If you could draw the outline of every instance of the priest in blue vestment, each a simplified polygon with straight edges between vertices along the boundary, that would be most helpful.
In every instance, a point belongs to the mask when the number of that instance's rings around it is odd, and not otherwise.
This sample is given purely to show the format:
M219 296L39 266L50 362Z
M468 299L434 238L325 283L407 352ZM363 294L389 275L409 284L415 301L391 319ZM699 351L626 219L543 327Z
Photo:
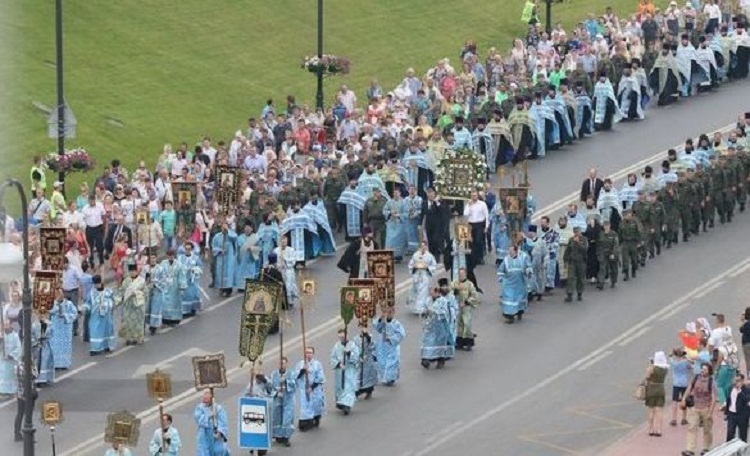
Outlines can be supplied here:
M345 209L345 239L350 242L355 239L361 237L363 224L363 211L367 200L357 191L358 186L356 177L352 176L348 187L344 189L336 203L343 205Z
M295 430L294 424L295 418L295 399L296 381L294 373L287 369L288 361L286 357L282 357L279 368L273 371L270 382L273 400L272 415L273 430L272 434L276 442L288 447L290 446L290 439Z
M221 231L215 234L211 242L211 249L216 267L216 275L215 286L220 289L222 296L230 297L235 286L234 282L236 277L235 269L237 264L237 245L236 247L237 234L226 222L222 224Z
M182 306L182 292L187 286L184 270L181 264L176 260L174 250L167 250L167 258L160 263L153 272L152 278L154 284L152 302L152 308L161 309L161 317L164 323L168 325L174 325L179 324L183 317ZM150 325L152 328L157 326Z
M383 211L386 221L386 237L385 248L394 250L394 257L396 262L401 262L407 247L407 237L406 226L408 222L408 207L406 202L402 199L400 190L394 188L393 193L393 198L386 202L384 206Z
M374 324L374 328L379 337L376 343L376 352L379 381L387 386L393 386L400 376L401 352L401 344L406 337L406 333L404 328L400 321L394 318L395 311L393 307L389 307L384 312L382 316L375 320Z
M528 298L527 282L531 279L533 273L529 258L525 253L519 253L518 248L514 245L510 245L508 254L499 265L497 273L499 283L501 287L501 311L507 323L513 323L515 319L521 320L528 303Z
M243 229L243 233L237 237L238 262L235 280L235 286L239 292L244 292L247 279L255 280L258 278L261 268L259 240L258 236L253 232L254 230L252 223L247 223Z
M450 291L448 278L441 278L438 282L439 289L431 291L431 299L425 311L421 347L421 364L425 369L429 369L432 362L436 362L436 369L443 369L445 361L454 357L455 351L456 325L458 310L458 305L454 295Z
M68 369L72 363L73 337L73 322L77 319L78 311L74 304L69 300L64 298L62 289L56 290L56 297L52 308L49 312L49 317L52 328L50 340L50 346L52 351L54 364L54 369Z
M203 272L203 263L199 254L195 252L196 248L192 242L188 241L184 245L181 250L178 260L185 278L186 286L181 292L181 305L183 317L195 315L202 307L201 298L200 279Z
M348 415L356 402L356 395L358 379L360 359L360 350L357 344L347 338L347 331L341 328L338 332L338 340L332 349L330 359L330 366L334 373L335 393L336 407L343 411L344 415Z
M314 347L308 345L305 349L305 359L299 361L295 369L296 374L297 388L300 406L299 413L299 426L300 431L304 432L320 425L320 421L325 411L325 394L324 387L326 379L323 367L320 361L315 358L315 351Z
M336 251L336 245L332 229L331 229L327 211L324 203L319 198L317 191L313 191L310 197L310 201L304 206L303 211L306 212L317 226L317 239L313 236L313 257L334 255Z
M203 393L202 401L196 407L194 411L194 420L197 426L196 435L196 456L229 456L229 451L227 447L228 433L228 422L227 413L223 406L215 403L215 399L210 391L207 388Z
M278 225L271 214L266 214L263 218L263 223L259 225L257 232L259 242L261 261L261 268L268 265L268 254L272 252L274 248L278 247L280 237Z
M84 307L89 317L88 321L89 329L89 352L91 356L97 355L103 353L107 353L116 349L117 338L115 336L114 320L115 292L110 288L105 288L100 275L94 275L93 280L94 286L86 297L84 303Z

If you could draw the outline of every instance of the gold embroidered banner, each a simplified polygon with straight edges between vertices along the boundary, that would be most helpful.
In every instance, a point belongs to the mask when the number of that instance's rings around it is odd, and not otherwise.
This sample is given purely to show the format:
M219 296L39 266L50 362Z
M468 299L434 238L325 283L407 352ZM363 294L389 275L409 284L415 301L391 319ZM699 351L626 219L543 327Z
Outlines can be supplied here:
M63 271L63 263L65 256L65 251L66 229L58 227L42 227L40 230L40 245L42 264L42 270Z
M51 309L54 303L55 297L55 291L62 287L62 270L53 271L44 270L42 271L35 271L34 275L33 292L33 298L32 303L33 309L39 316L46 315Z
M253 362L261 356L269 330L278 319L279 311L282 305L283 289L281 284L273 282L263 282L252 280L247 280L245 286L245 292L241 315L239 343L239 353Z
M174 182L172 185L173 205L176 215L176 224L182 235L182 239L188 239L192 234L195 227L197 196L197 184L193 182Z
M237 167L221 166L216 166L215 171L214 198L218 205L219 214L227 214L230 208L236 209L240 202L240 189L241 169Z
M386 280L380 279L371 279L349 278L349 285L360 287L370 287L373 291L373 312L376 312L378 303L380 303L383 312L387 309L388 283ZM356 315L359 319L359 314Z
M378 250L367 252L367 270L368 278L375 279L379 279L385 282L386 286L387 296L381 303L381 308L385 309L395 307L395 286L394 263L394 252L391 250Z

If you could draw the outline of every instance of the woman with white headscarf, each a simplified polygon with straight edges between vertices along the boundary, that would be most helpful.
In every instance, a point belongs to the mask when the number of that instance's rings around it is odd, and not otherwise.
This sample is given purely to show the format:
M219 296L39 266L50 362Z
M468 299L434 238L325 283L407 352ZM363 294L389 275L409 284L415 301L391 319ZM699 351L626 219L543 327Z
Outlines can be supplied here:
M662 433L662 418L663 408L665 404L665 380L669 366L666 354L662 351L658 351L654 355L645 373L645 405L648 409L647 416L648 428L649 436L661 437Z

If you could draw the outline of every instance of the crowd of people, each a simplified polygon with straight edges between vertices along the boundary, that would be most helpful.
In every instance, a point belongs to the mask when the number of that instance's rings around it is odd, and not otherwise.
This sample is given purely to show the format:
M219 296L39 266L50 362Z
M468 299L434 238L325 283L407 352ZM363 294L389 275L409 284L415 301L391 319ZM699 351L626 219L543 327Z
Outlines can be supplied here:
M530 223L536 205L529 192L524 217L508 213L487 186L479 186L467 202L443 202L434 187L436 170L447 149L469 149L484 158L489 174L527 159L540 158L624 119L643 120L651 98L663 105L747 76L750 47L745 12L728 2L711 1L678 8L674 1L663 14L648 0L642 0L635 15L621 21L609 7L599 18L591 16L568 34L559 24L549 33L541 32L534 2L523 13L529 32L505 55L490 47L482 60L477 44L469 40L461 50L459 72L444 58L420 77L410 68L399 86L386 93L374 79L361 102L353 91L342 85L330 108L313 110L289 96L283 109L271 101L227 142L205 138L194 147L165 145L153 171L144 160L131 172L114 159L90 185L82 184L77 195L64 194L62 182L54 182L49 197L44 161L35 159L29 175L34 196L29 205L33 270L41 269L38 227L58 226L67 229L62 283L48 314L34 317L32 329L37 386L53 385L56 370L71 367L73 346L79 333L91 356L114 351L121 338L127 346L142 344L146 336L198 313L209 296L201 286L202 274L210 274L210 287L226 297L244 289L245 280L270 278L284 282L286 308L299 304L297 272L312 257L335 254L337 238L350 242L337 265L352 278L366 276L365 252L380 248L393 249L397 264L407 259L412 282L407 308L423 317L422 366L442 368L458 349L473 349L472 316L483 292L473 271L494 254L501 291L501 312L509 324L522 319L532 299L540 300L556 287L565 287L566 301L581 300L588 280L599 288L634 279L647 260L720 224L730 223L745 207L750 166L745 115L731 134L687 140L683 151L670 151L659 172L648 166L641 176L632 174L619 190L592 170L581 188L581 205L572 205L555 226L546 214L537 226ZM393 386L399 377L400 346L405 330L392 312L382 315L353 341L343 332L331 355L331 368L336 371L336 406L348 415L358 396L368 397L377 383ZM268 378L258 371L248 394L274 399L274 438L286 446L295 428L306 431L318 426L325 409L323 367L310 346L303 360L288 369L285 360ZM5 290L3 347L6 355L0 363L0 393L20 395L20 292L18 283ZM235 183L240 203L221 214L215 196L222 182L215 182L216 166L240 167L242 177ZM173 184L194 183L197 191L189 225L184 223L185 209L173 192ZM1 220L4 237L18 243L18 220L7 215ZM470 236L452 236L450 228L455 218L467 222ZM440 261L451 276L434 285ZM199 446L213 444L212 432L199 433ZM197 427L210 425L196 414Z

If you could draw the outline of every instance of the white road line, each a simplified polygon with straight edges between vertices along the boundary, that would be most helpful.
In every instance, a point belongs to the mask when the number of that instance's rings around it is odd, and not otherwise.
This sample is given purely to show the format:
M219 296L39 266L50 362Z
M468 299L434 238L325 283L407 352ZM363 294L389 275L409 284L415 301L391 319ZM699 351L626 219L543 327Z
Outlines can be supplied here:
M0 404L0 409L2 409L8 406L17 402L16 399L17 398L14 398L1 403Z
M633 341L637 339L643 335L651 329L651 328L652 327L649 326L642 328L634 334L630 335L627 339L620 341L617 345L620 347L624 347L626 346Z
M541 217L557 210L564 208L569 204L578 202L579 192L576 191L536 211L531 220L538 222ZM60 454L60 456L82 456L100 449L98 445L105 435L99 434ZM575 364L535 386L533 390L499 407L498 412L529 396L567 373L577 368L579 364ZM663 158L667 148L637 163L612 174L613 177L619 176L623 177L641 167ZM192 401L195 393L193 389L189 389L167 401L164 405L171 401L170 406L174 405L179 406ZM423 450L413 456L422 456L427 454L433 446L437 447L451 439L453 435L462 432L456 429ZM336 326L341 322L338 316L311 330L308 334L327 330ZM138 414L143 423L156 418L158 414L158 407L153 407ZM242 297L237 295L225 299L217 304L207 309L203 313L210 312ZM397 284L397 294L407 290L408 280ZM285 348L301 342L301 336L297 336L285 344ZM227 377L234 376L239 372L239 368L227 370ZM724 133L733 128L734 123L715 131ZM278 352L278 347L264 355L269 358L273 353ZM335 249L339 251L345 248L347 244L343 244ZM585 362L590 356L578 361L580 363ZM658 312L651 317L661 316L661 312ZM311 264L317 262L317 258L307 263ZM675 149L680 150L682 146L678 144ZM619 337L627 337L628 331ZM487 416L493 416L496 412L492 412ZM737 265L732 270L742 266ZM475 420L468 424L479 421ZM308 335L308 339L312 338Z
M437 438L444 432L449 430L456 426L463 424L463 421L458 421L458 422L450 424L445 428L437 432L433 433L426 440L425 438L425 443L429 443L433 441Z
M731 274L730 275L731 278L734 278L740 275L750 269L750 264L749 264L735 271Z
M591 353L531 387L493 408L467 423L456 427L452 430L447 432L434 442L424 447L415 453L415 456L424 456L434 453L436 449L463 433L485 421L494 417L499 413L537 393L563 377L589 362L594 358L611 349L621 341L656 321L664 314L669 312L677 305L681 305L685 298L681 298L651 315L608 343L591 352ZM750 263L750 258L749 257L711 279L708 283L719 282L736 269ZM702 285L686 295L693 296L706 286Z
M704 297L725 283L724 281L720 281L715 283L709 287L702 290L699 294L695 295L693 299L700 299Z
M199 290L203 296L204 296L206 300L210 302L211 298L210 297L203 288L202 286L198 286Z
M105 357L109 359L109 358L113 358L119 356L124 353L136 347L132 346L134 345L130 345L122 348L112 353L106 355Z
M608 350L604 352L593 358L584 364L578 367L577 370L579 371L583 371L591 367L600 361L611 355L614 351Z
M92 361L77 368L67 372L66 373L55 378L55 382L58 382L73 376L94 366L98 363Z

